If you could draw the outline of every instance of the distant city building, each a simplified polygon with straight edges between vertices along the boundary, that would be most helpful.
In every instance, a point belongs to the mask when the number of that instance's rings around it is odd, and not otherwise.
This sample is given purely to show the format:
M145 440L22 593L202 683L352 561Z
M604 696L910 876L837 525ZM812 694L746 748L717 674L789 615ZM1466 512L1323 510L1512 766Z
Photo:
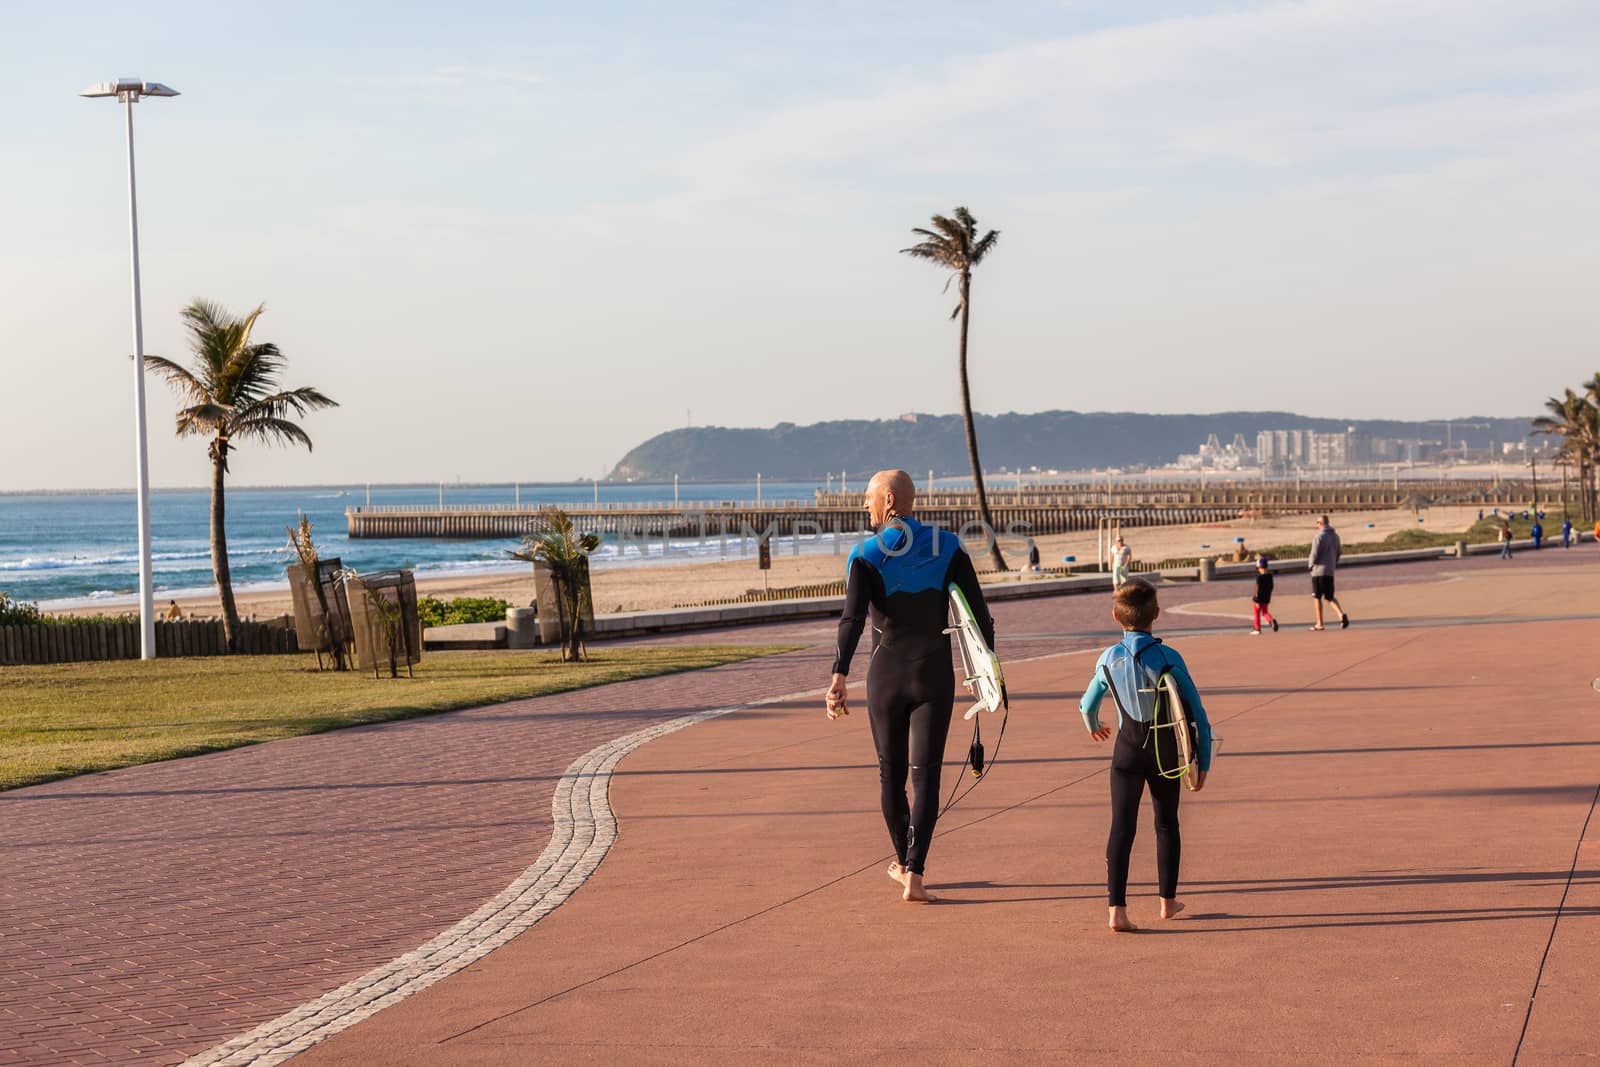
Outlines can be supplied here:
M1374 438L1358 432L1352 427L1343 432L1325 432L1306 429L1267 430L1258 433L1255 452L1258 463L1269 473L1282 473L1299 468L1310 469L1344 468L1365 465L1378 461L1377 456L1386 446L1379 446Z
M1235 434L1233 441L1225 446L1221 444L1216 434L1212 432L1195 453L1179 455L1176 462L1177 468L1192 470L1200 469L1233 470L1254 466L1256 461L1254 451L1248 447L1242 434Z

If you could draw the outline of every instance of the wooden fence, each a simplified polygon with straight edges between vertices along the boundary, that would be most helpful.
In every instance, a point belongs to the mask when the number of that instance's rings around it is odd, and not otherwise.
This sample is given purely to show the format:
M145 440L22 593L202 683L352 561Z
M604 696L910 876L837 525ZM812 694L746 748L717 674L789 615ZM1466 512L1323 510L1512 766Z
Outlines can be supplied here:
M750 590L741 595L700 601L684 604L676 604L675 608L690 608L738 605L832 596L844 597L846 584L842 579L830 582L779 588L767 590Z
M11 665L95 661L139 658L141 651L138 621L75 622L0 627L0 664ZM163 658L226 654L221 619L158 621L155 625L157 656ZM241 621L237 635L238 651L243 654L292 653L298 651L295 632L284 619L263 622Z

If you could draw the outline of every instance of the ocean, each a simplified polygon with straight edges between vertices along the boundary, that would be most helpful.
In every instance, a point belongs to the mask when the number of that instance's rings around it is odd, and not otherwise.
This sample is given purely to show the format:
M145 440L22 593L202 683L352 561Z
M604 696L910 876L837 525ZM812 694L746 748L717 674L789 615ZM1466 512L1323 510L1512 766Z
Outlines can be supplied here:
M136 503L131 492L0 494L0 591L48 609L102 605L110 612L138 602ZM518 571L529 565L506 558L518 543L508 538L469 541L424 539L348 540L344 508L367 503L366 486L338 487L229 488L226 501L230 565L236 591L286 587L285 567L292 561L286 531L304 513L313 523L313 538L322 557L339 557L344 565L359 571L411 567L419 578ZM154 490L151 498L154 583L157 598L199 594L213 590L209 545L209 490ZM595 491L592 484L444 487L445 504L511 504L519 491L522 505L593 503ZM757 499L754 482L682 485L678 497L683 502ZM440 496L437 486L374 486L370 489L372 505L436 505ZM599 485L601 503L662 502L673 500L673 485ZM668 561L715 559L744 547L711 540L674 542ZM594 558L596 568L663 562L658 542L654 557L642 557L636 547L619 556L615 544L604 544ZM818 487L809 483L763 483L761 497L769 502L812 500Z

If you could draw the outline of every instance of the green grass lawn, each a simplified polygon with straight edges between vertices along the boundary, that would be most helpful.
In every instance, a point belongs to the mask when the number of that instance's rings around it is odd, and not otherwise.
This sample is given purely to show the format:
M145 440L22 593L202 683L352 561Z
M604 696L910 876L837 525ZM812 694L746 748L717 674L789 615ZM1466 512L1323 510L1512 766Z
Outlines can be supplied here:
M797 646L688 646L592 650L586 663L562 664L554 651L465 651L430 653L415 669L415 678L376 679L368 672L318 672L308 655L245 656L0 667L0 790L76 775L191 755L360 724L388 721L712 666L788 651Z

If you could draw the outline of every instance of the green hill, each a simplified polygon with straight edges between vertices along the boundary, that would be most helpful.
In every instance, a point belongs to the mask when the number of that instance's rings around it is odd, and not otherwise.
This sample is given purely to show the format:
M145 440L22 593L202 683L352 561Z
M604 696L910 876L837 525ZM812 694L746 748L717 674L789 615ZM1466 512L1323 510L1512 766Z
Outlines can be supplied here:
M1225 445L1240 433L1253 448L1257 431L1275 429L1356 430L1380 437L1444 442L1447 437L1480 449L1494 442L1527 440L1529 418L1463 417L1449 432L1445 421L1350 420L1306 417L1286 412L1235 412L1170 415L1129 413L1053 411L1030 414L978 415L980 451L987 469L1125 467L1167 463L1180 453L1192 452L1212 433ZM801 426L786 422L770 428L689 427L658 434L629 451L610 474L612 480L669 481L675 475L694 481L747 480L757 472L776 480L820 480L829 472L899 467L919 474L931 469L941 474L966 472L967 462L960 416L919 414L895 419L830 421Z

